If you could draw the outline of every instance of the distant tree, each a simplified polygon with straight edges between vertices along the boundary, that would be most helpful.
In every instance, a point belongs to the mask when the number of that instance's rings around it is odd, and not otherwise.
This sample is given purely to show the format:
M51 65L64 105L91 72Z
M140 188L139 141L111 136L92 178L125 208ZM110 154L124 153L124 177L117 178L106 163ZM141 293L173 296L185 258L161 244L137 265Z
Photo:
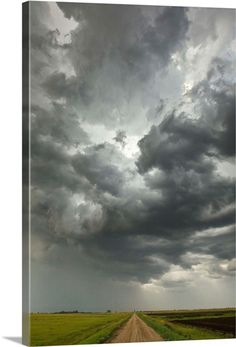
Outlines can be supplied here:
M108 308L107 313L111 313L111 310L109 309Z

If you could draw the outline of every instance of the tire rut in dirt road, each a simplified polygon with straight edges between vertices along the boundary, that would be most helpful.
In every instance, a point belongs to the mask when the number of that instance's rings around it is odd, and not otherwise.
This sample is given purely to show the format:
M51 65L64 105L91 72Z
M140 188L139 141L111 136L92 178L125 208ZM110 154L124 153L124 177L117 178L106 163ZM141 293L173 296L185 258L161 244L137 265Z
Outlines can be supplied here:
M163 340L161 336L159 335L151 328L140 318L135 314L132 315L132 316L126 324L120 329L119 329L117 333L109 342L114 343L139 342L161 341Z

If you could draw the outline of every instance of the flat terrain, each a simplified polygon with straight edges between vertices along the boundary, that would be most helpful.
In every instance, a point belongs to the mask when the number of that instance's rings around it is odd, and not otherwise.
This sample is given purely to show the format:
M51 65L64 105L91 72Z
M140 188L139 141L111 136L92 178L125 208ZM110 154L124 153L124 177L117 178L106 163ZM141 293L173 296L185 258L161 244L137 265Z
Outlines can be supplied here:
M113 334L117 330L131 317L131 313L75 313L71 314L65 313L67 314L31 314L31 346L63 345L76 344L84 344L101 343L107 341Z
M144 312L140 313L140 317L150 326L162 336L164 340L189 340L235 338L235 309L229 308L226 309L179 310L167 311L160 311Z
M182 340L216 339L231 338L235 337L235 309L210 309L206 310L183 310L161 311L148 311L135 313L127 312L85 313L79 313L31 314L31 346L65 345L107 343L142 342L167 340L171 341Z
M159 341L163 340L159 334L158 334L151 328L145 324L143 320L139 318L136 314L133 314L132 316L126 324L120 329L118 331L115 335L111 340L110 342L115 343L137 342L142 342Z
M171 322L174 323L180 323L186 325L186 324L190 325L204 328L217 331L232 334L234 338L235 336L235 317L216 317L212 318L201 318L193 319L175 320Z

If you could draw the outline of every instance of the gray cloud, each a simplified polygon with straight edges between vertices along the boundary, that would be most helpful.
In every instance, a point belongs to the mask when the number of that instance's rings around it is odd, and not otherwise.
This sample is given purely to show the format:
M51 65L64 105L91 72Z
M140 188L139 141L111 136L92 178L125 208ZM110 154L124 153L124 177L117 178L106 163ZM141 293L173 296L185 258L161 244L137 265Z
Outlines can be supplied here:
M234 261L234 179L226 169L232 166L235 149L234 142L235 132L233 83L232 79L233 63L224 50L221 56L207 57L211 63L204 77L195 81L191 74L183 70L178 60L187 58L200 69L205 60L197 58L199 40L207 47L223 43L219 31L226 19L217 24L218 10L212 13L209 26L203 17L204 29L193 20L194 9L142 6L125 6L58 3L58 7L68 20L73 17L79 25L70 33L71 41L63 44L58 28L51 23L50 7L34 3L33 7L32 36L32 114L31 118L32 240L34 307L38 308L43 301L37 288L41 288L50 309L57 307L52 292L62 280L70 280L83 299L84 309L104 309L108 291L114 291L117 286L125 296L135 292L135 304L141 302L140 307L152 306L156 299L155 290L167 290L162 302L173 301L173 291L183 289L191 297L195 280L203 290L207 282L202 281L203 273L206 281L213 279L226 282L230 293ZM73 307L78 297L72 287L68 289L69 304L62 300L60 308ZM56 274L54 281L50 278L48 291L37 281L37 273L43 282L54 269ZM95 303L91 279L96 282L100 304ZM117 309L128 306L117 293L117 303L112 306ZM228 24L224 34L228 47L232 43ZM183 93L184 84L189 77L193 78L187 91ZM62 299L62 293L58 293L57 300ZM231 18L226 10L222 15ZM146 292L149 285L151 292Z
M74 156L72 162L74 167L78 174L86 178L94 185L100 190L111 193L113 195L117 195L121 186L123 185L124 181L124 177L118 166L115 165L109 162L109 158L113 153L115 154L116 149L111 145L105 143L94 147L87 149L86 154L78 154Z
M36 136L47 136L57 143L70 147L71 146L77 146L80 144L89 144L90 142L89 138L87 134L83 129L80 124L80 120L77 114L71 112L66 109L65 106L56 103L52 103L50 111L44 109L36 105L32 105L32 112L33 116L32 125L32 130Z
M194 171L211 170L212 165L210 161L205 159L216 155L229 156L235 155L235 115L234 94L232 88L218 92L213 89L208 87L204 81L203 85L199 85L192 90L192 96L197 97L200 101L200 98L207 98L207 102L212 105L206 109L202 108L203 114L199 117L197 122L186 114L183 113L177 116L173 113L168 116L159 126L153 126L148 134L139 141L139 146L141 151L141 155L137 162L138 169L141 173L155 167L165 170L171 170L177 167L188 169L193 168Z
M116 133L116 137L115 135L114 140L118 143L119 143L123 146L125 146L126 143L125 140L127 136L126 137L125 131L119 130Z
M130 72L134 69L137 72L141 71L144 63L147 69L147 64L153 58L157 58L156 62L160 64L167 64L171 54L177 47L182 45L188 28L188 20L186 14L186 9L182 8L131 6L124 6L80 4L79 6L73 4L57 3L68 19L72 17L80 23L80 27L73 35L73 42L76 53L73 57L79 72L83 73L102 64L102 60L111 55L114 59L120 58L122 62L128 65ZM78 59L78 50L79 54L80 59Z
M54 70L54 74L48 77L44 85L49 96L56 98L65 97L69 107L72 105L81 111L85 120L92 124L100 123L113 128L117 126L121 128L129 126L128 132L138 133L143 126L141 110L144 114L150 106L150 102L156 105L157 91L150 93L154 83L158 83L163 69L168 70L165 74L169 79L169 64L172 54L183 48L188 28L187 10L183 8L173 8L142 6L119 6L105 5L73 4L57 3L67 18L73 18L80 24L71 34L71 47L67 54L75 72L73 76L67 77L62 73ZM131 99L136 99L136 103L130 103ZM181 77L177 73L176 82ZM136 123L137 131L132 123ZM174 84L167 81L167 85ZM133 87L139 84L139 88Z

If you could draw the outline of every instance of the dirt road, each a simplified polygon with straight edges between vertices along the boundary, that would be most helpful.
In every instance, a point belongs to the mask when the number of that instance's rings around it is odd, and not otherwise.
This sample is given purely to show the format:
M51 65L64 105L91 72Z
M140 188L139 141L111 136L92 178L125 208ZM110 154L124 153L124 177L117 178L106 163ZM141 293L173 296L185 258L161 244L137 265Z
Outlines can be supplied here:
M117 334L108 342L115 343L138 342L162 341L163 340L161 336L159 335L142 320L135 314L133 314L131 318L129 320L122 328L117 331Z

